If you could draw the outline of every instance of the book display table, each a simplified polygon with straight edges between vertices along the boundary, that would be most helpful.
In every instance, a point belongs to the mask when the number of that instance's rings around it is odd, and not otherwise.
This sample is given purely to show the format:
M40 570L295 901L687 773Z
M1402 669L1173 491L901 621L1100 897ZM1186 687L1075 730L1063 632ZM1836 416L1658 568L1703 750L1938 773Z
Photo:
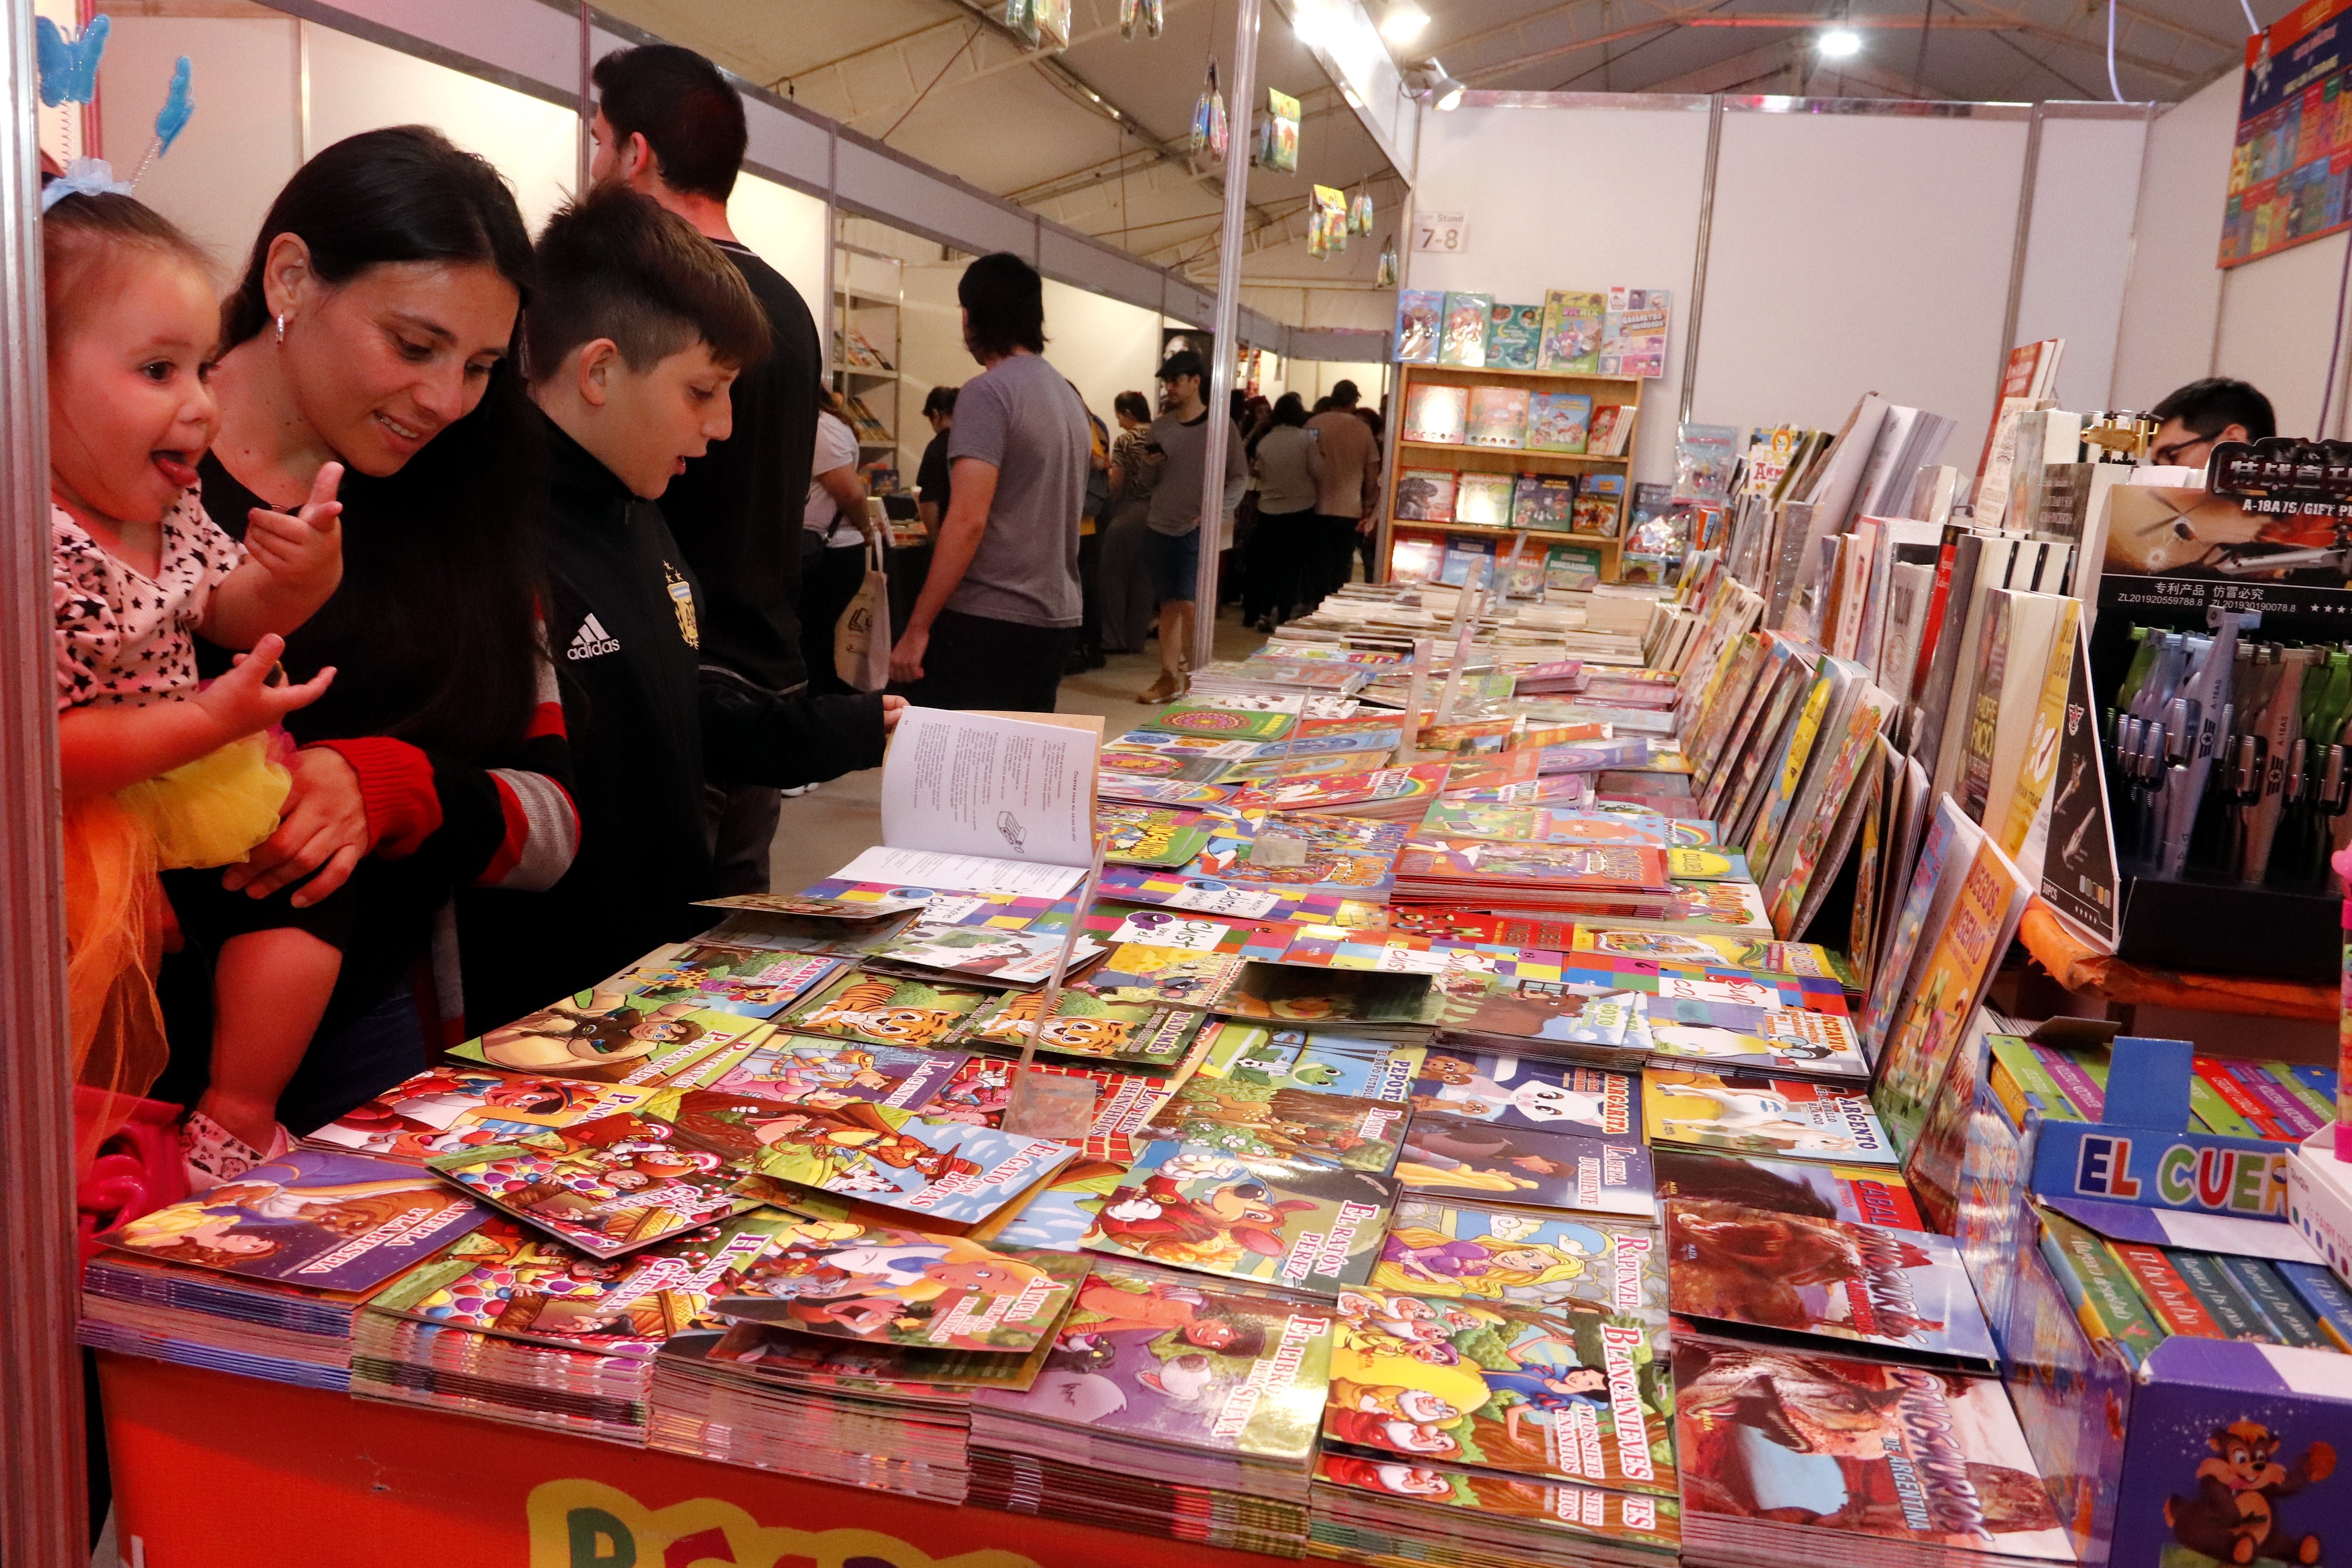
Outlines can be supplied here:
M135 1568L361 1568L375 1564L510 1565L514 1568L1247 1568L1286 1561L976 1508L954 1507L284 1384L100 1352L121 1554Z

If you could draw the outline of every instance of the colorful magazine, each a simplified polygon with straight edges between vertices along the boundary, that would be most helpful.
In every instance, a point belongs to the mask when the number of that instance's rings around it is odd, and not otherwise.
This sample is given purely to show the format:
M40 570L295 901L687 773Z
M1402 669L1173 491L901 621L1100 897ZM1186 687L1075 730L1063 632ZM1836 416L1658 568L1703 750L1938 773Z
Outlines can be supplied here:
M737 1045L767 1027L761 1020L678 1003L644 1005L613 987L577 994L450 1049L453 1058L520 1072L601 1083L656 1084Z
M1656 1214L1651 1153L1635 1136L1602 1137L1559 1131L1454 1121L1440 1115L1417 1115L1408 1128L1394 1174L1407 1192L1457 1200L1506 1203L1528 1208L1646 1218Z
M726 1139L761 1176L856 1198L954 1226L977 1225L1076 1158L1077 1150L1062 1142L1024 1138L973 1123L937 1119L860 1101L830 1108L787 1106L688 1090L701 1099L677 1111L682 1137L691 1129L714 1142Z
M1538 369L1587 375L1597 373L1600 342L1606 314L1606 296L1597 292L1552 291L1547 293L1538 357Z
M1481 386L1471 389L1467 405L1465 430L1465 444L1475 447L1518 449L1524 445L1529 395L1524 388Z
M1691 1198L1708 1199L1775 1212L1914 1231L1929 1229L1902 1177L1890 1168L1774 1160L1661 1148L1652 1152L1657 1194L1661 1199Z
M1413 1085L1413 1104L1417 1109L1462 1120L1491 1122L1501 1126L1546 1128L1621 1137L1636 1134L1641 1126L1641 1082L1629 1074L1565 1063L1486 1053L1449 1053L1432 1050Z
M947 1044L963 1020L997 994L992 992L855 972L843 977L777 1021L782 1028L794 1032L910 1048L939 1048Z
M620 989L639 1007L651 1008L677 1005L766 1019L845 966L842 960L826 956L744 948L698 941L669 944L654 952L597 989Z
M1072 984L1078 990L1115 1005L1161 1005L1206 1009L1230 984L1243 963L1240 956L1146 942L1123 942L1098 966Z
M303 1140L305 1145L419 1165L431 1155L488 1144L635 1108L656 1091L649 1088L596 1084L562 1078L523 1077L490 1069L446 1065L427 1069L314 1131Z
M1154 1142L1101 1207L1083 1245L1088 1249L1228 1278L1260 1279L1286 1289L1327 1297L1364 1281L1378 1256L1398 1191L1392 1179L1367 1172L1334 1170L1303 1162L1243 1162L1213 1148Z
M1665 1342L1664 1315L1605 1313L1576 1302L1544 1308L1370 1289L1344 1291L1323 1434L1327 1444L1514 1473L1584 1480L1616 1489L1675 1495L1677 1473L1668 1423L1674 1391L1655 1350Z
M1005 1253L968 1238L847 1221L809 1221L788 1226L716 1308L727 1317L775 1323L811 1334L940 1350L1027 1353L1054 1331L1087 1270L1086 1259L1064 1253Z
M1585 394L1538 393L1530 398L1528 411L1525 446L1531 450L1579 455L1585 454L1593 399Z
M1444 365L1477 368L1485 366L1488 316L1495 303L1490 294L1447 292L1444 298L1444 320L1438 362Z
M1213 1149L1248 1163L1299 1161L1342 1169L1387 1173L1396 1162L1409 1110L1402 1105L1332 1093L1244 1081L1239 1078L1206 1079L1197 1075L1184 1082L1160 1108L1141 1135Z
M1115 1000L1077 989L1065 989L1042 1030L1035 1026L1044 994L1033 992L1001 996L973 1015L958 1033L959 1043L1008 1052L1018 1052L1034 1034L1039 1051L1170 1068L1182 1062L1202 1020L1198 1012L1152 1004Z
M1665 1310L1668 1274L1654 1226L1606 1219L1563 1218L1409 1197L1401 1200L1370 1283L1374 1289L1426 1296L1498 1300L1541 1307L1574 1300L1606 1311L1637 1315Z
M620 1113L505 1143L433 1158L427 1166L475 1196L601 1259L618 1257L747 1211L757 1203L736 1190L750 1167L745 1153L723 1152L684 1122L675 1110L679 1096L711 1092L669 1090L649 1104L645 1113ZM788 1109L753 1099L749 1104L782 1115ZM731 1105L734 1097L712 1096Z
M933 1051L795 1035L777 1035L740 1058L722 1059L719 1070L698 1069L673 1080L674 1086L711 1089L732 1094L742 1093L787 1103L832 1104L862 1100L911 1110L925 1109L955 1078L971 1058L963 1053Z
M365 1294L487 1222L488 1213L429 1175L406 1165L329 1151L299 1150L259 1164L195 1197L152 1210L101 1235L101 1244L132 1256L315 1290Z
M1708 1151L1853 1164L1895 1166L1899 1161L1865 1089L1748 1074L1652 1068L1643 1072L1643 1105L1645 1133L1653 1144L1677 1144Z

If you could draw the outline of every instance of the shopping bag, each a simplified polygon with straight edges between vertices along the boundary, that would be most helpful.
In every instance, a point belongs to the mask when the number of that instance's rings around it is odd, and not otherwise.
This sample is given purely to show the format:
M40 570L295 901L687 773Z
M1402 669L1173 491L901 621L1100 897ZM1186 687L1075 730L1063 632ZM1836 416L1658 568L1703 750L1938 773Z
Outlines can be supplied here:
M862 691L879 691L887 684L892 640L887 579L880 533L868 529L866 573L859 591L835 623L834 645L836 675L854 689Z

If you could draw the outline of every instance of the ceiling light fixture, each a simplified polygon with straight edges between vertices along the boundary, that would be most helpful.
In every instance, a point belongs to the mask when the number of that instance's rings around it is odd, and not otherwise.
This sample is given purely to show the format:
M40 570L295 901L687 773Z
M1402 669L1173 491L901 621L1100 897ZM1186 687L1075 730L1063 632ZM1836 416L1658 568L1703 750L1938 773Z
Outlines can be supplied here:
M1412 43L1429 25L1430 18L1426 11L1413 0L1391 0L1380 24L1380 32L1390 42L1402 46Z
M1434 58L1407 68L1403 74L1405 88L1410 95L1439 111L1450 111L1458 107L1467 85L1448 74Z
M1863 46L1860 35L1853 30L1841 27L1820 34L1817 43L1818 50L1825 58L1839 59L1853 58L1860 53Z

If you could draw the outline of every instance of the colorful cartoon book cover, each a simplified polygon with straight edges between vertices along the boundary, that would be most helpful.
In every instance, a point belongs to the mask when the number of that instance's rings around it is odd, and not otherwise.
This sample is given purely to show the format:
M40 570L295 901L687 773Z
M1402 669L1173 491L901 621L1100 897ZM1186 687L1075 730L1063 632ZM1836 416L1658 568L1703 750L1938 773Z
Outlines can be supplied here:
M1542 1307L1574 1301L1607 1311L1635 1316L1665 1311L1669 1279L1655 1226L1616 1219L1566 1218L1432 1200L1409 1194L1401 1200L1370 1284L1376 1289L1453 1298L1497 1300Z
M1235 810L1328 810L1339 815L1349 815L1349 806L1378 811L1389 817L1406 814L1418 803L1433 802L1445 782L1446 766L1442 763L1352 772L1327 772L1268 779L1244 787L1233 798Z
M1609 291L1598 356L1600 374L1651 378L1663 376L1667 347L1672 290L1613 286Z
M490 1069L443 1065L427 1069L312 1131L303 1144L417 1165L435 1154L491 1143L637 1107L656 1091L648 1088L594 1084L569 1079L518 1076Z
M1078 1253L1104 1202L1125 1182L1135 1157L1134 1150L1116 1160L1085 1156L1064 1168L1050 1184L1032 1191L1015 1210L1009 1209L979 1231L995 1246L1016 1250Z
M864 924L922 908L922 900L850 900L805 894L770 892L725 896L697 901L698 907L789 916L804 920Z
M764 1176L870 1202L954 1226L975 1225L1070 1162L1078 1151L1058 1142L1024 1138L971 1122L947 1121L859 1101L829 1108L735 1101L715 1095L678 1111L681 1136L716 1122L732 1125L746 1159Z
M602 987L578 994L449 1049L448 1055L459 1059L530 1074L613 1084L655 1084L733 1047L767 1026L761 1020L674 1002L643 1007L617 989Z
M1517 449L1523 446L1529 395L1523 387L1481 386L1471 389L1466 414L1465 444L1475 447Z
M889 1344L954 1351L1027 1353L1054 1331L1087 1270L1086 1260L1066 1253L1008 1253L964 1237L845 1221L807 1221L782 1228L771 1249L742 1273L732 1293L718 1300L716 1309L727 1317L774 1323L805 1333Z
M1073 984L1074 987L1110 1004L1206 1008L1230 984L1244 961L1238 955L1200 951L1187 947L1129 942L1114 948L1104 963Z
M1400 472L1392 505L1392 517L1401 521L1454 522L1458 493L1457 475L1452 471L1423 468L1406 468Z
M1688 1317L1784 1332L1830 1336L1969 1370L1997 1371L2000 1354L1955 1242L1933 1232L1893 1230L1823 1218L1788 1215L1706 1199L1685 1198L1664 1205L1664 1232L1672 1310Z
M1625 479L1621 473L1588 473L1580 477L1572 515L1575 533L1614 537L1619 531L1625 495Z
M1019 1051L1034 1034L1041 1052L1172 1068L1183 1060L1201 1023L1200 1013L1160 1005L1116 1000L1077 989L1065 989L1057 998L1054 1013L1040 1030L1036 1021L1045 998L1040 991L1001 995L971 1016L958 1034L958 1043L1011 1053Z
M1548 291L1538 355L1538 369L1590 375L1597 372L1600 342L1606 310L1606 296L1600 292Z
M1197 1070L1201 1080L1230 1079L1239 1083L1337 1095L1399 1106L1409 1102L1411 1083L1427 1050L1423 1047L1357 1037L1325 1030L1299 1031L1220 1019L1216 1042Z
M796 1118L815 1114L770 1101L703 1090L668 1089L639 1111L616 1114L501 1144L435 1157L427 1166L475 1196L599 1258L615 1258L746 1211L757 1202L736 1190L759 1146L750 1132L721 1128L719 1138L696 1112L707 1100L736 1117L756 1113Z
M1674 889L1663 850L1633 845L1548 845L1491 840L1453 840L1429 836L1405 843L1398 857L1399 870L1405 875L1436 883L1554 883L1566 889L1670 893Z
M1512 504L1513 525L1519 528L1564 532L1571 529L1576 481L1573 476L1520 473L1515 477ZM1549 585L1550 565L1546 562L1547 582Z
M1408 824L1314 814L1273 812L1242 815L1238 823L1223 825L1191 868L1194 874L1247 887L1261 887L1289 893L1316 893L1384 902L1393 883L1397 856L1413 829ZM1261 855L1255 842L1260 836L1290 839L1298 847L1296 862L1278 858L1270 847ZM1368 736L1331 736L1314 743L1356 742Z
M1644 1070L1643 1101L1645 1131L1650 1142L1736 1153L1854 1164L1895 1166L1899 1161L1866 1091L1842 1086L1749 1074L1653 1068Z
M1445 998L1426 975L1301 966L1245 961L1228 986L1209 1005L1215 1013L1231 1017L1290 1025L1355 1025L1407 1027L1433 1025L1441 1016Z
M1583 1480L1619 1489L1675 1495L1676 1464L1669 1422L1674 1405L1666 1365L1655 1358L1666 1340L1663 1314L1605 1313L1577 1302L1537 1308L1505 1302L1366 1289L1343 1291L1323 1434L1327 1444L1518 1474Z
M1349 900L1334 894L1244 885L1188 868L1169 871L1145 868L1107 867L1098 886L1098 898L1114 902L1140 904L1223 919L1258 921L1329 921Z
M257 1165L195 1197L150 1211L101 1235L100 1243L129 1255L315 1290L365 1294L487 1222L489 1214L428 1174L409 1166L343 1152L305 1149Z
M1403 290L1399 292L1395 353L1400 363L1433 364L1437 363L1444 299L1440 291Z
M1916 982L1902 1000L1880 1056L1877 1102L1891 1131L1904 1149L1919 1137L1933 1093L1942 1080L1966 1028L2017 925L2031 889L1990 836L1981 837L1961 877L1957 899L1920 959Z
M1125 864L1166 867L1182 866L1206 847L1210 833L1199 812L1132 804L1100 802L1096 805L1096 826L1106 836L1105 859Z
M1302 1464L1314 1447L1328 1385L1333 1326L1327 1310L1206 1285L1194 1279L1116 1258L1103 1258L1081 1286L1037 1383L1026 1394L988 1389L976 1396L976 1404L1040 1420L1167 1447Z
M1748 971L1820 978L1843 979L1827 949L1817 944L1748 939L1705 933L1626 930L1579 923L1572 945L1574 951L1672 963L1693 963Z
M1544 317L1543 306L1531 304L1516 305L1497 302L1489 310L1486 363L1488 368L1526 371L1537 370Z
M1438 1028L1447 1037L1591 1047L1583 1054L1612 1058L1617 1053L1647 1051L1646 1007L1643 998L1629 992L1567 981L1497 976L1475 988L1450 987Z
M926 1109L971 1059L968 1055L793 1035L774 1035L741 1058L721 1059L719 1070L696 1069L673 1080L673 1087L705 1088L730 1093L747 1093L786 1103L835 1104L853 1100L913 1110Z
M1377 1258L1398 1191L1392 1179L1368 1172L1335 1170L1304 1162L1243 1162L1214 1149L1154 1142L1103 1205L1083 1245L1088 1249L1228 1278L1259 1279L1283 1288L1328 1298L1342 1289L1362 1285Z
M1665 817L1629 818L1622 816L1556 811L1544 807L1457 803L1442 799L1430 805L1421 826L1429 834L1450 837L1552 843L1648 845L1665 849L1673 837Z
M1319 1486L1379 1496L1384 1511L1397 1503L1426 1506L1431 1534L1454 1534L1440 1510L1536 1525L1563 1536L1666 1553L1676 1552L1681 1542L1679 1502L1670 1498L1608 1491L1522 1477L1507 1477L1442 1466L1325 1452L1317 1458L1316 1479ZM1386 1528L1393 1514L1366 1512L1362 1528L1355 1525L1345 1497L1318 1492L1313 1541L1379 1557L1393 1557L1400 1539ZM1474 1518L1458 1526L1465 1532L1491 1533Z
M1192 808L1215 806L1227 803L1233 792L1216 785L1145 779L1130 775L1106 772L1098 774L1097 785L1099 800L1126 802L1139 805Z
M656 950L596 989L622 991L636 1006L648 1010L677 1005L758 1018L770 1017L845 966L841 959L822 955L739 947L710 942L696 941L668 944Z
M1577 455L1585 453L1592 401L1587 394L1538 393L1529 397L1525 444L1528 449Z
M1646 999L1653 1059L1705 1061L1747 1071L1790 1072L1859 1080L1869 1079L1870 1068L1850 1018L1826 1012L1788 1007L1758 1007L1740 1003L1673 998L1660 994Z
M1490 1122L1502 1126L1554 1129L1612 1136L1634 1135L1641 1125L1641 1085L1632 1075L1601 1068L1490 1053L1455 1053L1433 1050L1424 1059L1412 1089L1415 1109L1463 1120Z
M2031 1561L2070 1562L2075 1560L2000 1380L1800 1351L1745 1345L1693 1335L1677 1337L1672 1354L1686 1542L1696 1551L1713 1543L1775 1542L1775 1551L1796 1555L1809 1550L1788 1528L1798 1521L1840 1560L1863 1561L1871 1549L1860 1540L1843 1549L1832 1545L1837 1536L1894 1541ZM1746 1521L1768 1521L1769 1535L1740 1530ZM2115 1562L2155 1563L2154 1552Z
M1336 1168L1387 1173L1396 1162L1409 1110L1400 1104L1251 1081L1238 1077L1208 1079L1196 1074L1178 1088L1143 1131L1143 1137L1207 1147L1244 1161L1305 1162Z
M1459 386L1422 384L1412 386L1406 397L1406 411L1402 438L1410 443L1463 445L1466 435L1468 390Z
M844 976L777 1021L781 1028L794 1032L909 1048L944 1047L961 1023L998 993L855 972Z
M1604 1137L1565 1131L1507 1126L1422 1113L1409 1124L1395 1173L1407 1192L1457 1200L1507 1203L1524 1207L1649 1219L1655 1215L1651 1153L1635 1136Z
M1498 528L1510 527L1512 521L1512 479L1510 475L1465 471L1457 477L1454 520L1460 524Z
M867 957L868 968L932 972L996 985L1038 985L1050 979L1063 946L1063 931L1038 924L1019 931L1000 926L950 925L924 921L911 926ZM1069 955L1073 969L1100 955L1101 948L1082 937Z
M1297 724L1296 716L1287 712L1238 710L1231 708L1178 703L1166 708L1138 726L1144 731L1231 740L1272 741L1286 737Z
M1906 1183L1894 1170L1877 1167L1771 1160L1723 1153L1700 1153L1662 1147L1651 1152L1659 1199L1707 1199L1779 1213L1872 1225L1882 1228L1916 1231L1928 1228Z
M709 1308L791 1223L779 1214L759 1210L693 1231L622 1259L597 1259L508 1220L495 1220L456 1243L431 1262L404 1275L371 1301L371 1309L428 1323L604 1354L649 1359L677 1331L720 1326Z
M691 1330L672 1337L660 1350L660 1360L674 1363L699 1362L725 1365L760 1382L866 1398L963 1407L976 1388L1029 1388L1042 1372L1051 1342L1044 1340L1024 1356L1001 1352L923 1349L870 1342L817 1338L769 1323L738 1320L717 1331Z
M1223 759L1172 752L1105 751L1098 757L1107 789L1113 776L1134 781L1160 781L1175 784L1214 784L1225 777L1232 763Z
M1448 292L1444 297L1444 321L1438 362L1444 365L1477 368L1485 366L1488 316L1495 303L1490 294Z

